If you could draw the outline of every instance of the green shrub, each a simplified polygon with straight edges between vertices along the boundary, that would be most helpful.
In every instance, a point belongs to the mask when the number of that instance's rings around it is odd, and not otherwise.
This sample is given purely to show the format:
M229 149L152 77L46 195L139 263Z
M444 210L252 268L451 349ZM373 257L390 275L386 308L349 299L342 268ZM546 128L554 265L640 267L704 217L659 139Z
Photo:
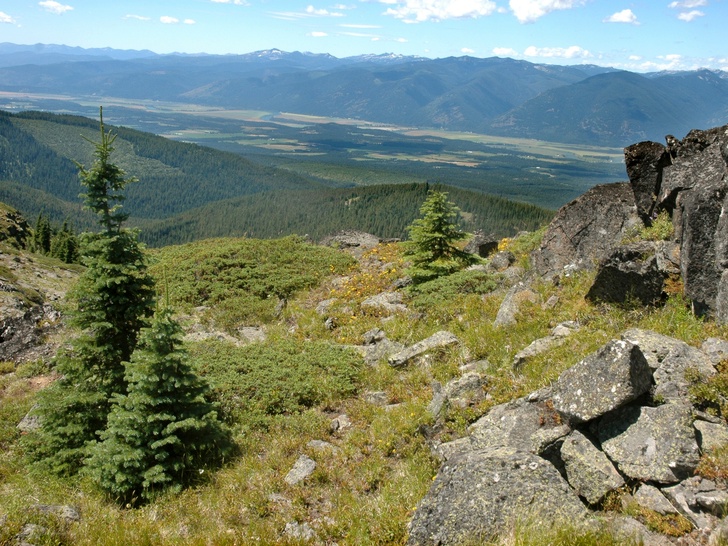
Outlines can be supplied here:
M460 296L468 294L484 294L492 292L497 286L494 276L482 270L463 270L410 287L410 293L413 297L412 302L413 306L423 310L443 305L453 301Z
M199 371L209 382L226 418L230 421L249 427L268 426L274 416L294 414L317 405L333 405L342 399L355 394L358 388L362 362L361 358L348 349L324 342L288 340L284 339L238 347L224 342L208 341L193 345L190 349L190 354Z
M332 248L314 245L297 236L291 236L276 240L230 239L209 240L161 249L153 253L154 264L149 271L158 279L166 277L171 304L190 307L209 306L212 320L231 331L242 323L248 325L264 323L272 318L275 307L281 299L288 299L297 292L318 285L327 275L344 273L354 263L353 258Z

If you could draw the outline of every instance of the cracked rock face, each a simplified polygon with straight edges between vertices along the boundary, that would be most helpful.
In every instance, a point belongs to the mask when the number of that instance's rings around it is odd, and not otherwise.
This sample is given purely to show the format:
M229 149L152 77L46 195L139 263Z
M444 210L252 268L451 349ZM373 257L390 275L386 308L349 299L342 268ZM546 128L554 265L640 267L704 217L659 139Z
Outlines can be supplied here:
M429 494L420 504L410 525L409 545L427 545L456 544L465 540L487 539L500 533L519 515L526 515L546 523L562 517L576 522L586 517L587 510L553 465L541 457L510 448L464 452L448 460L436 478Z
M614 340L563 373L559 378L554 388L553 399L554 408L573 422L582 423L599 417L637 398L648 391L652 382L652 374L644 356L638 346L626 341Z
M676 483L692 475L699 461L699 452L692 421L692 415L689 407L677 404L667 404L656 407L630 405L614 411L599 422L597 426L597 434L603 450L625 475L635 479L665 484Z
M618 245L631 227L642 223L637 212L634 194L628 183L615 183L595 186L583 195L561 208L547 229L539 249L535 251L532 257L536 270L543 276L562 272L566 266L573 266L577 269L593 269L599 261L606 258L614 247Z

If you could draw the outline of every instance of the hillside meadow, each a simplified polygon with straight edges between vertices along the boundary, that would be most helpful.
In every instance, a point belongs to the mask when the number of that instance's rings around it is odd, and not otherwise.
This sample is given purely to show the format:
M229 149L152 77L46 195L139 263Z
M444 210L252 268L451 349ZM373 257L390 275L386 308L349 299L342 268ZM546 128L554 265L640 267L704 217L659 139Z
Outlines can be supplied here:
M559 296L553 309L527 304L514 326L499 329L492 324L504 295L501 275L477 270L465 271L401 292L408 310L387 315L362 305L365 299L390 289L408 267L401 243L381 243L357 258L336 248L316 246L298 237L270 240L216 239L148 251L162 299L168 297L188 334L185 346L197 372L210 383L220 414L233 432L236 450L220 469L202 469L194 486L177 495L163 495L138 510L119 505L95 490L87 478L59 479L26 462L22 434L15 426L32 407L38 390L55 378L52 363L38 361L0 363L0 544L17 544L16 537L28 522L40 526L34 544L75 545L192 545L305 544L308 531L315 534L312 544L400 545L406 542L408 522L440 466L429 447L464 435L468 425L495 405L547 385L566 369L629 327L648 328L695 345L710 336L728 337L728 329L695 318L676 289L661 308L628 308L590 304L584 298L593 278L588 272L562 278L559 285L544 281L533 284L542 301ZM444 329L458 336L462 344L436 352L428 365L394 369L384 359L370 366L359 351L365 333L379 327L390 340L410 345ZM429 412L433 381L445 382L459 375L459 366L487 358L487 397L475 406L449 409L438 428ZM577 532L564 521L547 530L521 521L488 544L505 545L625 544L599 529ZM516 374L511 367L514 354L565 320L578 321L582 328L572 341L532 360ZM528 269L528 253L540 242L540 231L501 241L501 248L513 252L521 266ZM39 272L53 270L55 263L3 245L3 264L30 264ZM720 452L704 458L699 470L712 479L728 479L728 457ZM693 392L709 408L725 394L726 368L716 380ZM305 481L291 485L285 478L301 454L316 461L316 469ZM72 505L80 508L80 521L70 521L33 509L34 505ZM325 301L332 328L317 309ZM250 343L244 334L252 329L263 335Z

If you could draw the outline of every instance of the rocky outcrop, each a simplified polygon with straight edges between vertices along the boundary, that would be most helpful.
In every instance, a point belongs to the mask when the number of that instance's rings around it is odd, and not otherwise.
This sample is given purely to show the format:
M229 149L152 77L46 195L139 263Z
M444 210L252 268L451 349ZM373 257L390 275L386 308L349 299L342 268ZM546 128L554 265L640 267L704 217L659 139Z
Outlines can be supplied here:
M711 422L696 421L702 414L689 404L685 371L694 363L701 373L715 373L710 355L675 339L644 330L630 330L564 372L553 385L516 400L495 407L470 427L468 437L434 447L436 453L444 462L428 494L417 509L410 526L409 545L445 545L499 535L515 517L536 518L546 511L549 523L563 517L574 525L598 509L606 496L628 484L635 495L629 498L645 509L664 514L679 515L708 535L715 526L720 531L718 518L728 506L728 493L725 486L694 476L701 448L710 449L701 436L703 430L719 439L728 433L728 425L722 419L706 416ZM645 544L671 544L667 537L648 531L641 523L628 517L612 518L611 528L641 537ZM708 347L721 346L716 339Z
M562 273L565 268L592 269L618 245L633 226L641 224L632 190L628 183L616 183L596 186L578 198L561 208L545 233L540 248L533 253L532 260L538 273L544 276Z
M427 338L389 357L388 362L390 366L395 367L403 366L414 360L419 358L435 350L442 349L454 345L458 345L461 341L453 334L446 331L440 331Z
M728 203L728 125L704 131L693 130L681 141L668 135L666 147L655 143L639 143L625 149L629 178L641 216L650 217L662 209L670 213L675 230L675 239L680 245L680 267L685 287L685 294L691 299L694 311L700 315L714 316L721 322L728 322L728 217L723 213Z

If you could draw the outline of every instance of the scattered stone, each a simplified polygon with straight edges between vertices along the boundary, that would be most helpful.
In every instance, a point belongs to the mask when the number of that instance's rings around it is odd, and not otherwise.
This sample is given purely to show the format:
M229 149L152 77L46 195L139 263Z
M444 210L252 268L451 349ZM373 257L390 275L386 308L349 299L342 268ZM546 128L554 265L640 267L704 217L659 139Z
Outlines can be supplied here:
M722 424L715 424L704 421L696 420L694 426L697 432L697 438L701 451L709 451L714 450L722 446L728 445L728 427Z
M443 388L439 382L433 381L433 398L431 402L428 406L428 411L437 419L442 416L447 407L455 407L464 408L476 403L484 399L485 395L484 387L487 383L487 379L480 374L475 372L468 372L460 377L452 380Z
M335 298L331 298L322 301L318 304L315 310L318 315L324 316L328 314L333 306L339 301Z
M288 485L295 485L301 482L310 476L316 470L316 462L312 459L305 455L301 455L297 460L294 465L285 477L284 480Z
M452 333L445 331L440 331L427 338L411 346L396 354L389 357L388 362L390 366L397 367L405 365L417 357L420 357L434 350L448 347L459 344L460 340Z
M318 452L325 452L329 451L332 452L336 452L340 449L338 447L328 442L321 440L310 440L306 445L311 449Z
M290 522L286 524L284 534L289 538L300 541L309 542L316 539L316 534L313 528L307 523Z
M39 525L30 523L24 525L19 533L14 537L20 546L31 546L34 542L43 540L44 535L47 535L49 531L46 527Z
M32 509L43 514L51 514L57 517L66 523L77 522L81 520L81 517L79 508L67 505L52 505L39 504L32 506Z
M579 496L584 498L592 506L600 501L610 492L624 485L623 479L603 452L598 449L588 438L578 431L574 430L565 438L560 451L569 483Z
M621 515L610 518L608 525L608 530L618 537L622 537L626 541L635 541L642 546L665 546L666 540L663 535L651 531L643 524L633 518Z
M719 522L713 530L711 534L708 542L709 546L720 546L725 545L728 541L728 515Z
M266 333L264 328L260 327L242 327L237 329L237 333L240 339L245 342L249 343L260 342L264 342L267 338Z
M559 337L551 335L534 341L515 355L512 362L512 367L515 371L519 371L525 364L529 360L549 351L554 348L563 344L567 340L563 337Z
M706 511L716 516L722 516L728 513L728 493L724 490L714 490L709 492L704 492L698 493L695 497L696 503Z
M711 527L711 521L708 516L699 512L699 508L696 497L698 493L698 485L701 479L697 477L684 480L676 485L662 489L664 494L680 513L684 516L698 529Z
M385 292L365 299L360 306L363 312L378 315L380 314L389 315L407 311L407 306L403 304L403 295L399 292Z
M539 302L540 297L536 292L526 286L522 283L518 283L511 288L507 293L499 309L494 322L495 326L500 327L514 325L517 321L517 315L525 303L535 304Z
M648 484L641 484L639 488L634 495L634 499L639 505L662 515L673 514L679 514L677 510L657 488Z
M652 375L644 356L637 346L629 342L618 340L614 340L566 371L559 377L554 387L553 398L554 408L572 422L580 423L592 420L618 408L637 398L649 390L652 380Z
M330 425L330 429L332 433L342 432L352 427L352 423L349 418L347 414L342 414L332 419Z
M21 433L26 433L34 431L39 429L41 425L40 418L39 416L33 414L37 407L37 405L34 405L18 424L16 427Z
M363 335L363 345L372 345L382 341L386 339L386 335L384 331L378 328L373 329L368 331Z
M551 331L551 336L558 337L567 337L580 329L580 325L575 321L566 321L556 325Z
M728 341L717 338L708 338L702 345L701 349L708 357L714 365L718 365L723 361L728 360Z
M493 235L486 235L480 229L473 234L473 236L465 247L464 251L471 254L475 254L483 258L487 257L497 250L499 242Z
M648 330L636 329L629 329L622 333L621 339L628 341L639 347L647 361L649 366L652 371L656 371L667 356L672 352L687 344L676 339Z
M515 263L516 259L515 255L509 251L502 251L493 255L490 259L488 263L488 267L491 271L500 272L504 271L508 268Z
M373 405L380 406L385 406L389 401L389 397L386 392L382 391L366 391L363 395L363 399L367 402Z

